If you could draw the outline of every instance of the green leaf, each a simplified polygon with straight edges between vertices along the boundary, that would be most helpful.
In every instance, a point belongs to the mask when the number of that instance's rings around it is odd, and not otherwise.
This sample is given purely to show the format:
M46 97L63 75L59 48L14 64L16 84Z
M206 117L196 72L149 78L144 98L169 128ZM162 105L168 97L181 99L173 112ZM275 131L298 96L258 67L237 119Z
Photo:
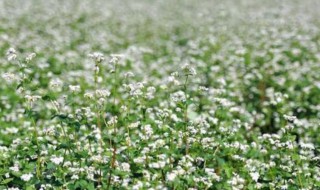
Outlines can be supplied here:
M73 190L76 189L75 185L71 183L67 185L67 186L69 190Z
M18 89L23 86L23 82L22 82L18 84L16 88L17 89Z
M95 190L94 183L89 183L87 186L87 190Z
M47 168L48 170L53 169L57 168L56 167L53 163L48 163Z
M12 181L14 178L8 178L4 180L0 183L2 185L4 185Z
M86 188L88 184L87 181L83 180L80 180L75 183L75 188L82 188L82 189Z
M190 105L194 102L191 100L187 100L186 103L188 105Z
M57 114L55 115L54 115L50 118L52 119L56 118L56 117L62 120L64 120L68 118L68 116L63 114Z
M22 174L19 172L12 171L11 174L17 177L20 177Z
M53 95L46 95L42 96L42 99L45 100L51 100L55 99L51 96Z
M34 186L30 185L31 186L27 186L26 189L27 190L35 190Z

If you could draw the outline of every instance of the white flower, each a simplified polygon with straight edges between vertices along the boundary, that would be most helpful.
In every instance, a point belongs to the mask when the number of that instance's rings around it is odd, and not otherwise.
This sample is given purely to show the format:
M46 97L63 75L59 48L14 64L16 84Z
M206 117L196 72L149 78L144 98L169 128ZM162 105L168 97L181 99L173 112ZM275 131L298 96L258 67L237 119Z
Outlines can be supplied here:
M283 116L287 121L292 122L293 122L297 119L296 116L283 115Z
M97 91L95 92L98 97L103 97L104 98L110 96L111 92L110 94L110 91L103 89L97 89L99 90L95 90Z
M126 111L128 110L127 106L123 105L122 105L120 109L125 112Z
M197 74L196 69L192 67L188 64L187 63L183 65L182 68L183 71L185 75L196 75Z
M151 136L153 134L153 130L150 124L147 125L143 126L142 125L142 129L143 129L146 136Z
M184 92L183 91L179 91L177 92L176 92L172 94L171 95L171 100L174 102L185 102L186 100L186 96Z
M237 174L234 174L234 175L231 180L230 180L226 183L229 183L232 187L233 190L236 189L243 189L243 185L245 182L246 181Z
M19 167L16 165L12 167L9 167L9 169L15 172L19 172Z
M257 182L260 176L258 172L253 172L251 173L250 174L250 175L253 181Z
M25 181L29 181L33 176L34 175L30 173L28 174L23 174L21 177L22 180Z
M255 187L256 189L260 189L264 186L260 183L256 183Z
M209 91L209 88L208 88L204 86L200 86L199 88L199 92L200 91L204 92Z
M79 92L80 90L80 86L78 85L69 85L69 88L71 92Z
M208 175L212 175L214 173L214 169L210 168L205 168L204 172L205 170L205 174L206 172Z
M125 84L124 86L129 92L130 95L134 97L137 97L143 94L142 89L144 88L144 84L140 82L139 83L133 84L127 84L129 85Z
M177 86L181 84L180 83L178 80L176 80L175 76L169 76L167 79L167 83L169 83Z
M1 76L7 81L10 82L16 79L16 78L15 74L11 73L5 73Z
M91 54L89 54L89 57L93 59L95 62L100 63L105 59L103 54L99 52L95 52Z
M316 148L315 147L312 143L305 143L301 142L300 145L302 149L308 149L312 150Z
M124 77L127 78L134 77L135 76L132 72L128 72L124 74Z
M7 52L6 54L8 61L15 60L17 56L16 54L16 50L14 48L10 48Z
M111 54L111 58L110 63L117 64L119 62L120 58L124 57L125 56L121 54Z
M175 172L171 172L173 173L168 173L166 176L167 181L175 181L173 180L177 177L177 173Z
M149 166L151 168L158 168L156 169L163 168L164 167L166 163L161 161L157 161L159 162L150 163Z
M145 158L143 157L138 157L133 159L134 163L139 164L141 164L145 162Z
M41 99L41 96L35 95L31 96L33 95L25 95L26 100L29 102L34 102L39 99Z
M137 128L140 124L139 120L138 122L132 123L129 124L128 128L132 129Z
M5 190L21 190L19 188L15 187L11 187L7 189Z
M25 60L26 60L27 64L28 63L35 57L36 57L36 53L32 53L28 55Z
M286 184L284 186L283 184L280 188L282 189L280 190L284 190L288 189L288 185Z
M109 126L110 124L110 126L118 123L118 117L116 116L112 117L107 123Z
M130 172L130 164L126 163L121 163L121 168L123 171Z
M75 180L79 179L79 176L77 174L73 174L75 175L72 175L71 179Z
M63 157L58 157L55 155L54 154L50 160L57 165L58 165L63 162L64 158L63 160Z
M60 79L53 79L55 80L51 80L49 84L50 87L54 88L61 87L63 83Z
M94 93L90 92L86 92L84 95L85 98L92 99L94 98Z

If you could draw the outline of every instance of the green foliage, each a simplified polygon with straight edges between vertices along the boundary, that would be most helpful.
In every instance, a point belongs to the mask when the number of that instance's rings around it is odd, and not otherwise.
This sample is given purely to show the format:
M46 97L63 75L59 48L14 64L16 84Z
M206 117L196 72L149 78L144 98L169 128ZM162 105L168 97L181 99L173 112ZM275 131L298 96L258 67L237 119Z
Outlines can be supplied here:
M163 1L76 1L12 1L0 2L0 75L1 79L0 90L0 189L68 189L73 190L88 189L221 189L232 190L249 189L296 189L311 190L320 188L320 140L319 136L320 64L320 26L316 0L300 3L296 1L256 1L252 0L224 1L167 0Z

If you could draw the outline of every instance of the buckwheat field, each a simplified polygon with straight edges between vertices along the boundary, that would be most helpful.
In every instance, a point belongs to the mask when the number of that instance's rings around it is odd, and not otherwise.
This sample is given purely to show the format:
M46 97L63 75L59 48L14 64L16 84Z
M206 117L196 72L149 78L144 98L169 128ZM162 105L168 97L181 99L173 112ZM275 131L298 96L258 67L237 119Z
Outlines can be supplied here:
M270 0L266 1L246 0L153 0L107 0L69 1L55 0L0 0L0 189L11 190L93 190L97 189L170 190L320 190L320 2L316 0Z

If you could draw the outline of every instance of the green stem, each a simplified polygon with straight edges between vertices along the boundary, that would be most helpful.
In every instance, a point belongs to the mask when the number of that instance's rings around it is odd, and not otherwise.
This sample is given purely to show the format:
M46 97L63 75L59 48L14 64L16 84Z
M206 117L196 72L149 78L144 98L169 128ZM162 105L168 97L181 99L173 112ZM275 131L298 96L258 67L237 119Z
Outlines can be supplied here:
M111 166L109 173L109 175L107 185L107 189L109 189L111 181L112 173L112 172L115 167L116 155L116 151L117 149L115 141L112 144L113 148L111 164L110 166ZM113 95L113 102L114 110L116 106L116 100L117 80L117 63L114 63L114 78ZM115 121L113 121L114 135L116 138L117 136L117 129ZM115 114L112 116L115 117ZM115 109L114 111L114 112L115 113Z
M184 91L186 99L185 102L186 100L184 107L184 124L185 122L184 130L185 134L184 139L186 146L185 154L188 155L189 151L188 136L187 130L188 122L188 105L187 88L187 84L189 76L190 75L186 75L186 77L184 85Z

